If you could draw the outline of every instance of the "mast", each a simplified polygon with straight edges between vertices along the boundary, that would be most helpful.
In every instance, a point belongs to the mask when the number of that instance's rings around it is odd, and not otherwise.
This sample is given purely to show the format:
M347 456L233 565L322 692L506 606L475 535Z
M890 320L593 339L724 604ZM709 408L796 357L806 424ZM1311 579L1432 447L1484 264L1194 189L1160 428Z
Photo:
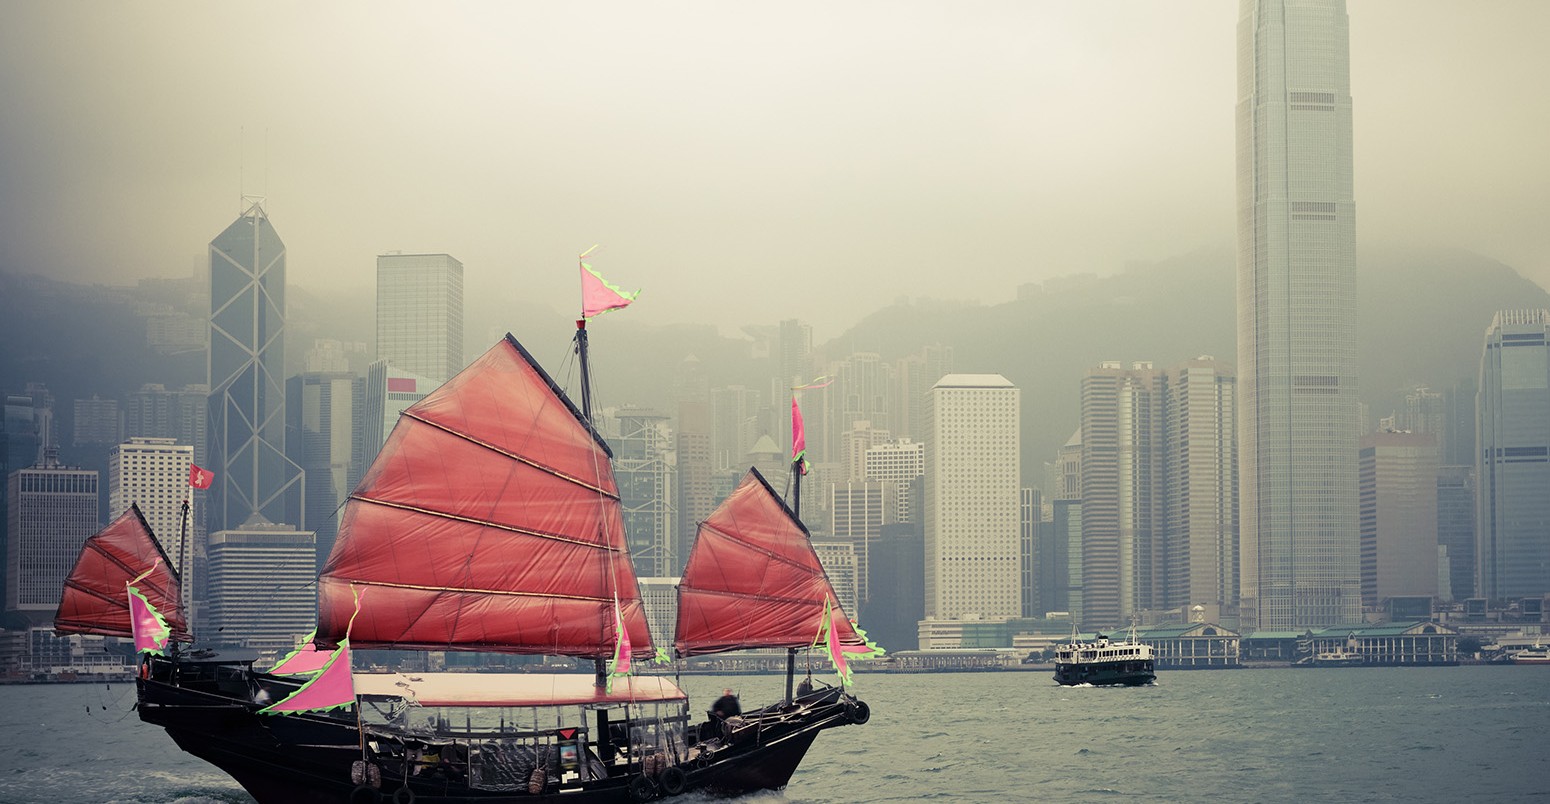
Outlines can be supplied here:
M793 457L791 469L793 494L792 511L795 519L800 523L801 483L803 458L799 455ZM785 700L788 705L793 701L793 690L795 663L797 649L793 647L787 647Z
M578 357L580 375L582 415L587 425L595 428L593 420L591 404L590 371L588 349L588 336L586 328L586 317L576 319L575 349ZM594 683L597 688L604 689L607 685L607 669L605 660L601 658L594 658Z

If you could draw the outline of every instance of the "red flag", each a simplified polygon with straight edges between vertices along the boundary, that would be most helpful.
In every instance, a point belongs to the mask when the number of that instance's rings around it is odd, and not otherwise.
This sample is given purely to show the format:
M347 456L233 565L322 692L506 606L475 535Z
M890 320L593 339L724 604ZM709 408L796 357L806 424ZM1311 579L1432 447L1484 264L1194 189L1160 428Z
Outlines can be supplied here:
M189 472L188 483L191 487L198 489L206 489L210 488L213 482L214 474L212 470L208 470L191 463Z

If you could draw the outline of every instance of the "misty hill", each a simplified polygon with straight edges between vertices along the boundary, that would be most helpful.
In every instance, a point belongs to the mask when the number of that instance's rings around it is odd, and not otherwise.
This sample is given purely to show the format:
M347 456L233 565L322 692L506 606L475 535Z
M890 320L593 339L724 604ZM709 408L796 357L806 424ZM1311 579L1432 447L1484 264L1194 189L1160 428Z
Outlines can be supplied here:
M1077 426L1079 376L1102 360L1150 361L1160 368L1206 353L1230 362L1235 356L1234 258L1224 247L1137 266L1109 276L1077 275L1024 286L1015 301L994 305L924 300L885 306L818 350L833 359L861 349L896 359L935 342L954 346L956 371L1003 373L1023 390L1025 481L1039 483L1038 469ZM1361 397L1376 418L1397 408L1405 390L1421 383L1439 389L1475 378L1484 329L1497 309L1550 306L1550 295L1505 265L1469 252L1366 249L1359 256ZM145 345L145 323L136 313L150 303L201 316L197 295L165 282L122 288L80 285L0 273L0 390L19 393L28 381L45 382L56 399L56 421L62 441L69 442L72 400L96 394L120 399L146 381L175 386L204 381L204 354L160 354ZM768 357L753 357L750 339L723 337L704 325L643 326L624 313L607 315L591 328L599 406L632 404L672 411L674 380L690 355L711 385L741 384L766 390L775 371ZM470 295L465 313L468 356L480 354L504 332L512 331L560 383L574 390L578 381L568 342L574 326L567 316L541 305ZM293 287L289 292L288 361L294 373L314 338L372 342L374 294L322 295Z

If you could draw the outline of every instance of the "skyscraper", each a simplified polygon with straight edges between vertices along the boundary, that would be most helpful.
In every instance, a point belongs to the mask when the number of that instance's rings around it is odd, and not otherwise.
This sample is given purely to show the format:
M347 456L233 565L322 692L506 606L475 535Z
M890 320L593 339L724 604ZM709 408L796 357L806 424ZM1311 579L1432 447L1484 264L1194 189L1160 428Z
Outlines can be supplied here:
M1081 385L1081 428L1082 558L1085 609L1083 624L1101 628L1122 626L1136 612L1153 607L1153 591L1158 545L1154 537L1159 513L1157 457L1161 444L1160 388L1161 373L1145 362L1134 363L1128 370L1114 360L1087 371Z
M443 383L464 367L463 311L464 305L463 264L447 254L388 254L377 257L377 359L389 361L395 368L431 379L435 385Z
M1173 610L1205 606L1210 620L1220 622L1224 611L1235 608L1239 596L1238 437L1236 414L1236 377L1231 367L1206 355L1169 368L1164 373L1161 411L1163 439L1162 446L1161 521L1159 527L1161 550L1157 607Z
M986 618L1020 617L1021 545L1019 522L1020 490L1020 390L999 374L950 374L937 381L928 398L930 428L925 445L925 618L954 619L973 614Z
M284 406L285 248L259 202L254 204L210 243L210 311L208 448L215 473L210 520L211 531L237 526L257 514L272 522L302 523L302 471L286 457Z
M1362 437L1359 460L1360 487L1362 592L1365 607L1378 608L1385 599L1400 596L1436 597L1438 593L1438 446L1434 433L1382 432Z
M364 409L364 379L348 372L306 372L287 379L287 414L290 421L287 446L292 460L304 469L306 489L306 520L316 535L318 570L325 563L336 538L339 513L346 499L358 481L363 463L356 454L361 446L357 417Z
M297 530L288 525L253 522L211 534L209 541L209 586L220 593L212 595L207 627L217 643L238 644L254 649L284 652L294 647L298 638L313 628L316 620L315 536L310 532Z
M1245 629L1284 630L1357 621L1360 615L1360 573L1356 462L1360 430L1356 372L1354 222L1348 20L1344 0L1241 0L1238 34L1237 174L1238 222L1238 325L1241 527L1241 621Z
M626 408L611 412L602 422L614 457L613 468L623 510L623 520L631 556L643 575L669 576L681 561L674 553L678 545L675 510L677 473L672 454L672 432L666 414L644 409Z
M1550 343L1550 310L1515 310L1497 312L1486 334L1479 377L1476 478L1477 595L1497 601L1550 594Z

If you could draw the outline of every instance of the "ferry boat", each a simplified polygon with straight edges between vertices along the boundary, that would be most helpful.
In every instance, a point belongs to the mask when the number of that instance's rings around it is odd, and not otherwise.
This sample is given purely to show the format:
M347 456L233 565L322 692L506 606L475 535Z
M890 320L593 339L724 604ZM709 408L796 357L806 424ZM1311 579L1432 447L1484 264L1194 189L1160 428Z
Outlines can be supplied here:
M1538 665L1550 665L1550 646L1537 644L1535 645L1509 654L1508 661L1513 664Z
M1364 658L1360 654L1344 650L1318 652L1313 658L1311 664L1317 667L1350 667L1364 665Z
M1087 684L1098 686L1109 685L1140 686L1155 681L1154 654L1152 646L1138 642L1133 627L1126 641L1114 642L1102 633L1096 634L1093 642L1077 642L1074 634L1071 642L1057 647L1054 679L1058 684L1068 686Z

